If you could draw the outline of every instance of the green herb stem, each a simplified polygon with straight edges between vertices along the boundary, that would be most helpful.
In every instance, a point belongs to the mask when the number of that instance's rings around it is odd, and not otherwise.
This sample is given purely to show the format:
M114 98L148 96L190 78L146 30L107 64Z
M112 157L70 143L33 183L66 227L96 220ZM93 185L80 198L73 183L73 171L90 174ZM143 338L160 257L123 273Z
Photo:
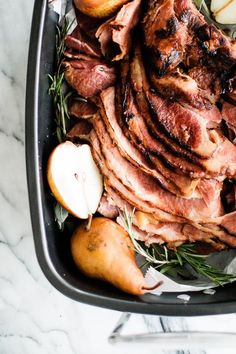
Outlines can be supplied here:
M61 28L57 26L56 47L56 65L57 69L53 76L52 75L48 75L50 82L49 94L53 99L53 101L56 117L57 130L56 131L59 142L65 141L67 130L67 126L66 122L70 119L68 108L68 102L70 98L74 91L69 91L65 83L65 75L63 69L63 62L65 47L65 38L72 24L68 24L67 18L64 18Z

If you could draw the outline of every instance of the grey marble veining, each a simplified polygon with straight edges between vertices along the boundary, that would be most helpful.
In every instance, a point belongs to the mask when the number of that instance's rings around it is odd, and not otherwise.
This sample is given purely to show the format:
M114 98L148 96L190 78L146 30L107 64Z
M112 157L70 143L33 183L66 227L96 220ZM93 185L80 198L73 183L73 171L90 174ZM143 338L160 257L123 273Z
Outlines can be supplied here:
M139 353L188 354L217 354L217 350L207 347L200 350L180 351L152 348L148 346L140 348L132 345L126 347L112 346L107 340L121 313L92 307L77 303L65 297L52 287L44 277L36 260L30 223L25 166L24 135L24 111L26 70L31 17L32 16L33 0L11 0L7 2L0 0L0 45L1 49L0 62L0 258L1 262L0 269L0 354L117 354ZM207 330L229 330L236 329L236 315L201 318L164 318L141 316L134 315L127 330L131 333L137 333L145 331ZM236 353L233 349L223 353Z

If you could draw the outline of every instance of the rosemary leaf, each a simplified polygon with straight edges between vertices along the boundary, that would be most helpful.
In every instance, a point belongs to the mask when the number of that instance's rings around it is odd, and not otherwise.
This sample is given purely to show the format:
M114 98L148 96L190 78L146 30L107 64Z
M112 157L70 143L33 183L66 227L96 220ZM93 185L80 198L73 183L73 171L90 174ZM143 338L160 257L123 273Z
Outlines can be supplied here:
M63 231L64 227L65 220L66 220L69 214L68 213L65 209L62 208L60 204L56 203L54 210L55 220L57 223L59 227L59 229Z

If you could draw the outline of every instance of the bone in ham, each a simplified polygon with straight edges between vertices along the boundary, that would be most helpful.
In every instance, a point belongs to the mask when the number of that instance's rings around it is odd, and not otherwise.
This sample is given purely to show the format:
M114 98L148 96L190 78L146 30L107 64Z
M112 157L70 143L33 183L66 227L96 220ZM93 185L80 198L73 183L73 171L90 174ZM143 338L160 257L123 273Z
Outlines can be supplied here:
M88 102L74 102L70 109L71 116L89 120L89 130L86 121L78 121L69 134L72 139L78 137L82 130L88 133L93 157L104 179L105 191L98 210L102 215L111 218L116 218L119 212L126 209L131 213L134 207L136 211L133 221L135 237L148 245L152 243L165 243L172 248L186 242L206 242L217 250L236 246L235 187L224 197L227 183L235 185L236 173L236 149L228 131L236 131L235 78L236 52L236 42L229 38L218 29L206 22L191 0L149 0L144 3L140 0L132 0L119 9L110 18L95 20L93 25L86 16L77 11L78 25L72 34L66 38L65 63L65 77L69 85L80 95L91 100Z

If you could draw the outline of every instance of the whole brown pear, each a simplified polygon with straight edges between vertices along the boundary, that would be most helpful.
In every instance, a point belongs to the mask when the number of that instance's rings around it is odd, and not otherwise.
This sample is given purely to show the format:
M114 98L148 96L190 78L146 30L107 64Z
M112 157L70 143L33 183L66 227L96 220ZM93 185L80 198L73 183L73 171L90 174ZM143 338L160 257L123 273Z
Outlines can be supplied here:
M146 287L145 281L142 273L136 264L135 254L132 243L127 233L122 227L111 220L103 217L93 218L91 225L91 229L87 230L84 224L78 227L74 233L71 240L71 247L73 259L80 270L86 275L90 277L106 281L112 284L116 287L132 295L141 295L145 293L150 289Z
M120 7L129 1L130 0L74 0L74 3L77 8L83 13L89 16L97 18L101 18L106 17L110 15L114 12Z

